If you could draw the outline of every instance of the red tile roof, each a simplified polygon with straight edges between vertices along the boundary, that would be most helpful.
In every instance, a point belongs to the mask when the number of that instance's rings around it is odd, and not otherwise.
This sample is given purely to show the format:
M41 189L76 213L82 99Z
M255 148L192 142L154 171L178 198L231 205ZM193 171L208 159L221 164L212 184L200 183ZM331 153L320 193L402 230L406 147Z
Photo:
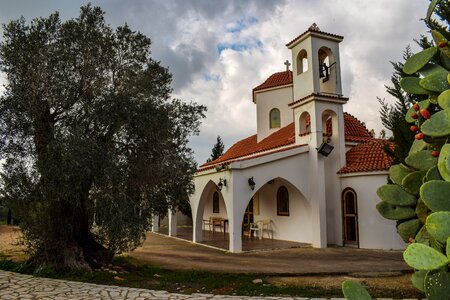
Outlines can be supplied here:
M294 133L295 129L295 124L291 123L275 132L258 143L257 142L257 135L251 136L236 143L227 150L222 156L215 160L211 162L204 164L200 166L200 170L202 170L209 166L211 166L227 162L249 155L289 145L295 143Z
M215 160L207 163L200 166L199 171L207 170L217 165L234 161L236 161L241 158L258 153L263 153L260 156L274 153L272 152L265 152L267 151L291 145L295 143L295 124L291 123L270 135L258 143L257 142L257 135L251 136L236 143L227 150L222 156ZM355 142L362 142L375 140L370 136L369 132L361 122L356 118L348 113L344 113L345 139L346 141ZM328 136L331 132L331 122L327 122L327 128ZM279 149L279 151L291 149L291 147Z
M384 150L385 145L388 145L394 151L394 144L385 140L374 139L371 141L367 142L357 145L351 149L346 153L346 166L340 169L338 173L342 174L349 173L361 172L382 171L387 171L393 163L394 158L388 156Z
M369 132L363 123L357 119L357 118L352 115L348 113L344 113L344 120L345 140L349 142L363 142L368 141L373 139Z
M288 43L286 45L288 48L298 40L307 34L310 33L314 34L314 33L331 37L331 38L343 40L344 37L339 35L329 33L321 31L318 26L314 23L308 30L304 32Z
M255 96L254 96L256 91L272 88L285 85L292 84L293 80L293 78L292 71L288 70L287 71L274 73L261 84L254 88L252 93L253 95L253 102L255 102Z

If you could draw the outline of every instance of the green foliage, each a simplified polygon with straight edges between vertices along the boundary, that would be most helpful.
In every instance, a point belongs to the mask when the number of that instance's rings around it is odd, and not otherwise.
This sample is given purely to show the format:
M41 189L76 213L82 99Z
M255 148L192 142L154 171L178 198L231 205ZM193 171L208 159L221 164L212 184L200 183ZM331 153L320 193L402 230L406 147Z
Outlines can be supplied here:
M397 206L407 206L416 204L416 200L415 196L410 194L398 185L393 185L389 184L381 186L377 190L377 194L381 199L387 203Z
M416 171L411 173L404 177L404 178L401 184L405 191L413 195L418 195L419 193L420 187L427 172L427 170L423 171Z
M450 273L446 271L442 270L434 270L427 273L425 278L424 285L425 294L427 299L436 300L448 300L448 296L450 295Z
M402 238L407 243L410 239L415 237L421 228L422 226L421 222L417 219L412 219L399 224L397 227L397 231L398 233Z
M426 171L428 170L437 164L438 158L433 156L432 154L433 150L423 150L421 151L415 152L409 155L408 156L405 160L406 164L411 167L415 169Z
M360 283L348 280L343 282L342 286L342 290L344 295L347 300L372 300L372 298L368 293L361 285Z
M423 201L431 211L435 212L440 211L450 211L450 182L438 180L433 180L425 183L421 186L420 191L420 195Z
M24 19L11 22L3 26L3 39L0 45L0 70L6 75L7 83L0 99L0 158L6 161L1 176L4 184L0 188L0 196L14 212L18 219L33 262L37 265L45 265L83 269L96 266L111 259L113 254L135 248L141 243L150 224L149 216L186 203L193 186L191 179L196 168L191 149L187 147L189 137L197 133L205 108L196 104L171 99L171 74L150 56L150 39L141 33L133 31L126 25L114 29L105 23L104 12L99 8L88 5L81 8L80 17L62 22L57 13L26 23Z
M435 56L438 51L437 47L432 47L411 56L405 63L403 69L404 72L409 75L413 74L424 68L431 59Z
M405 176L409 174L413 171L402 164L398 164L396 165L392 165L389 170L389 175L390 179L396 184L400 186Z
M432 213L426 220L426 226L427 230L432 237L439 242L445 243L450 236L450 211L443 211L441 212Z
M420 83L421 79L417 77L405 77L401 79L400 84L401 88L406 92L411 94L422 95L427 95L429 92L424 88L420 85Z
M213 147L211 151L211 157L207 159L207 162L210 162L215 160L224 154L224 149L225 147L222 140L220 136L217 136L217 138L216 142Z
M408 206L396 206L388 203L384 201L380 202L376 206L377 211L385 218L393 220L399 220L410 219L414 217L415 215L415 211L412 207Z
M430 247L420 243L411 243L406 249L403 254L403 258L407 264L415 269L420 270L433 270L438 269L448 264L449 262L448 258L440 252Z
M433 117L423 123L421 129L424 134L431 137L436 138L446 137L446 136L450 135L450 109L445 109L434 114Z

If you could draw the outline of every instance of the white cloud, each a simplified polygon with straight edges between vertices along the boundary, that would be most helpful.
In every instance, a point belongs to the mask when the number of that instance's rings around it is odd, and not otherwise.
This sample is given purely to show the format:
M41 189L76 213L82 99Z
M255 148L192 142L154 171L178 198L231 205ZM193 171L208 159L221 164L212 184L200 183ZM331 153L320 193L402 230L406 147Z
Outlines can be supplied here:
M191 142L197 161L202 164L209 155L217 135L221 135L227 148L239 140L255 133L256 129L255 108L251 96L251 90L273 73L284 70L283 62L287 59L291 60L291 55L285 44L304 31L314 22L324 31L345 36L340 48L341 67L344 93L350 100L345 109L379 132L382 126L379 120L377 96L389 98L383 85L389 84L392 71L390 61L401 60L403 50L407 44L414 45L413 39L426 33L426 27L420 19L425 15L428 1L392 0L367 1L355 0L342 0L328 1L324 0L250 1L241 0L229 1L146 1L140 0L131 2L115 0L106 2L93 0L94 4L101 5L106 12L106 19L113 27L126 22L134 29L149 35L153 41L152 48L153 56L170 69L174 76L174 96L188 101L193 100L208 107L207 117L202 124L200 137L194 137ZM8 4L0 0L0 17L2 21L18 17L17 13L24 14L28 19L32 16L46 16L45 11L61 10L63 18L78 16L78 7L86 1L71 1L70 6L54 2L27 3L26 7L20 0ZM224 46L219 54L220 45Z

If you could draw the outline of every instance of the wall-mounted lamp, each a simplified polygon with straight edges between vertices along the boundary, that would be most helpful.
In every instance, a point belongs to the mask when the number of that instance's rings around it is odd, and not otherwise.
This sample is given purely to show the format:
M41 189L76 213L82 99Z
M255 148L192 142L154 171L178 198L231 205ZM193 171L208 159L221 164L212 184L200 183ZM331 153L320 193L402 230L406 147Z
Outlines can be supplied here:
M319 153L324 156L326 157L331 153L334 148L333 146L325 142L323 142L320 146L319 148L316 148L318 152Z
M217 190L220 191L221 191L224 185L226 187L227 186L226 181L226 179L223 179L221 177L217 186Z
M252 191L253 189L254 191L255 186L255 182L253 178L254 177L252 177L248 179L248 183Z

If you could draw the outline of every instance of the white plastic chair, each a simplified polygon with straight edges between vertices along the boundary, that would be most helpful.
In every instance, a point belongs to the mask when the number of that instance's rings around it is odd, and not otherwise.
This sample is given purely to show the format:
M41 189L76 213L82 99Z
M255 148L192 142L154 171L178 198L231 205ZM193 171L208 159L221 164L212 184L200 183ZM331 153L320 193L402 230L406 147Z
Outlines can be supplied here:
M263 238L263 233L266 232L268 233L269 237L273 239L273 232L271 224L272 224L272 220L268 219L263 219L265 220L259 220L254 223L250 223L250 230L249 239L251 236L253 230L260 240L261 239Z

